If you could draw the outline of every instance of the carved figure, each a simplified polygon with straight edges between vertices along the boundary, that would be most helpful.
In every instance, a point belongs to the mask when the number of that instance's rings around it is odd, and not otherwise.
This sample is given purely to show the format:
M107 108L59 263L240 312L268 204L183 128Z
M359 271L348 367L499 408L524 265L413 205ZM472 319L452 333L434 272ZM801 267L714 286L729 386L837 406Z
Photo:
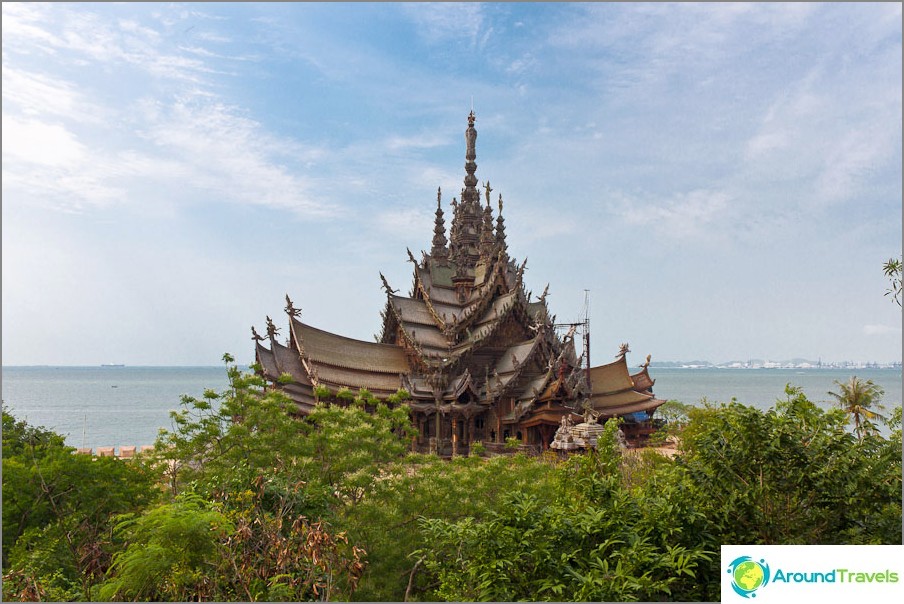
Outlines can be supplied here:
M272 320L269 316L266 316L267 327L267 331L268 337L273 338L279 333L279 329L274 324Z
M380 271L380 277L382 281L384 289L387 294L393 294L398 292L398 289L392 289L388 283L384 275Z
M301 313L301 309L296 309L287 293L286 298L287 305L284 310L292 317L299 317Z

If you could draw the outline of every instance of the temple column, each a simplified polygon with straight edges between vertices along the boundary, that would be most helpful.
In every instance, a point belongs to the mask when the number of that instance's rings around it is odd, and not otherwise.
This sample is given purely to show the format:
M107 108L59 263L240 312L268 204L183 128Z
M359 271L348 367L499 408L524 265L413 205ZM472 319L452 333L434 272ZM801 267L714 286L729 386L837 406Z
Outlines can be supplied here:
M441 451L442 447L442 422L440 408L441 402L439 398L435 399L436 403L436 416L435 425L436 429L435 440L436 445L433 453L439 455Z
M453 414L451 421L452 443L452 457L456 456L458 452L458 433L457 429L458 425L458 420Z

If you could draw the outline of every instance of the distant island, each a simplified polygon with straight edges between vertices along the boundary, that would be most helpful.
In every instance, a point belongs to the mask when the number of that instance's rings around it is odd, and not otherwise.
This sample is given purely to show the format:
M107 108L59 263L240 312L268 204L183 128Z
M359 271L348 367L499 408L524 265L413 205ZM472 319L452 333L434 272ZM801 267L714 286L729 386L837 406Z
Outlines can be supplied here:
M677 368L700 369L710 368L725 369L895 369L900 370L903 364L899 361L887 362L882 363L874 362L832 361L828 362L820 360L815 361L798 358L788 360L776 361L765 359L749 359L745 361L731 361L720 363L699 360L689 361L655 361L650 364L650 368Z

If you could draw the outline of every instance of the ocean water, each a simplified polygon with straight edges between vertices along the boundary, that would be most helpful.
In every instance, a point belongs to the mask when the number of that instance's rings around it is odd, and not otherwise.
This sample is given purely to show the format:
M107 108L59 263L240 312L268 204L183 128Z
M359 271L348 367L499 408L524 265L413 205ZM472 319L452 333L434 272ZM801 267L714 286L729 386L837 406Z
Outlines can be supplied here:
M208 387L221 392L229 385L225 367L2 367L2 402L16 418L27 420L29 424L52 429L66 436L66 443L73 447L126 446L153 445L160 428L172 428L168 412L179 409L182 395L200 397Z
M160 428L171 428L169 412L179 408L182 395L201 396L206 389L223 390L229 385L225 369L220 367L2 367L2 398L5 406L19 419L57 431L65 436L68 444L75 447L138 446L153 444ZM712 402L726 402L734 398L742 403L764 409L772 407L777 399L784 398L785 384L799 386L811 400L827 408L832 400L826 392L838 390L834 380L847 381L852 375L872 380L886 391L882 401L887 407L900 406L902 399L902 374L900 369L699 369L651 368L650 373L656 381L654 388L657 397L696 404L705 398Z

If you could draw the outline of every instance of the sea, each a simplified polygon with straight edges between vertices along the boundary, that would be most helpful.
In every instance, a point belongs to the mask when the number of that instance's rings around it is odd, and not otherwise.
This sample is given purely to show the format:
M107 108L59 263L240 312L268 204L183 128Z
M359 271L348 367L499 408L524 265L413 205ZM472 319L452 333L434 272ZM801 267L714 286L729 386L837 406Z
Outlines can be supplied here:
M1 368L3 406L18 419L53 430L65 436L67 444L74 447L141 446L153 444L161 428L172 429L170 411L179 409L183 395L199 397L208 389L223 391L229 386L224 366L202 367L143 367L121 366L82 367L10 367ZM650 374L656 381L653 389L658 398L691 404L728 402L733 400L762 409L772 408L777 400L785 398L784 391L787 384L801 387L810 400L827 409L834 400L826 393L839 390L835 381L846 382L853 374L864 380L870 379L886 392L881 402L889 409L902 404L902 369L847 369L825 368L791 369L660 368L650 367Z

